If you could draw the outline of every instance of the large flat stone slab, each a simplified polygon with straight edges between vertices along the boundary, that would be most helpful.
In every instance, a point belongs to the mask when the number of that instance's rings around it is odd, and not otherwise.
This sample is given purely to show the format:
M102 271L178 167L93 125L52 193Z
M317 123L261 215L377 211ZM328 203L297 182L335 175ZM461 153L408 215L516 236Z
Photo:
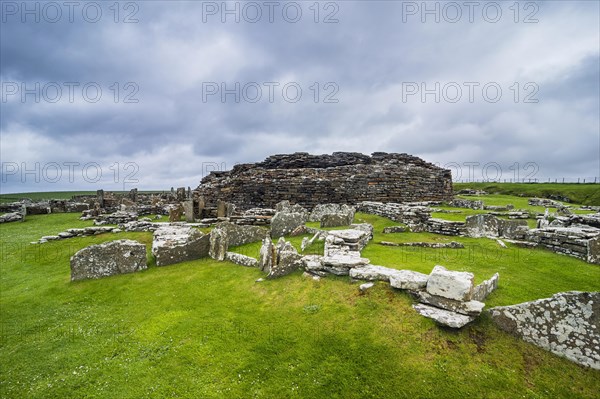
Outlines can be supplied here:
M368 232L362 230L356 229L347 229L343 230L332 230L327 233L342 240L347 243L356 243L360 241Z
M349 274L352 278L356 279L372 281L380 280L383 281L390 281L390 277L396 274L400 274L402 272L399 270L385 267L381 266L371 265L364 265L366 266L356 267L350 270Z
M93 245L85 248L79 251L72 256L70 260L71 274L71 281L87 279L94 279L113 275L137 272L147 268L147 262L146 249L145 245L133 240L117 240L97 245Z
M445 326L453 328L461 328L467 324L475 319L475 317L468 316L446 310L437 308L432 306L421 304L417 304L412 306L419 314L425 317L432 319L438 323Z
M458 301L438 296L432 295L423 291L417 294L418 301L435 307L470 316L476 316L480 315L485 305L484 303L473 300L465 302Z
M429 294L459 301L467 301L471 300L474 286L474 274L467 272L450 271L442 266L436 265L431 273L428 280L426 289Z
M422 273L417 272L408 270L397 270L394 274L390 276L390 285L395 288L399 289L410 290L415 291L425 289L429 276Z
M171 226L158 227L153 236L152 253L156 258L157 266L164 266L181 262L198 259L208 256L210 243L210 236L204 234L195 228L183 226Z

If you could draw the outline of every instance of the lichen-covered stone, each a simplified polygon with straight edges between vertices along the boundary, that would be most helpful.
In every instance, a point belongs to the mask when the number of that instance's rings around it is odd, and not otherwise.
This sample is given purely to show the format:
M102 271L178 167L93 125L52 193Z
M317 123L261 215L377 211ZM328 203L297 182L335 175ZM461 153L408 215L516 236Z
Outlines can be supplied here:
M584 366L600 369L600 292L581 292L574 291L555 294L552 297L510 306L503 306L490 309L491 318L499 328L549 351Z
M426 287L429 276L422 273L417 272L409 270L399 270L390 276L390 285L395 288L399 289L415 291L424 289Z
M496 273L489 279L484 281L480 284L474 287L472 299L478 301L484 301L493 291L497 289L498 285L499 275L500 274Z
M484 303L474 300L463 302L450 299L430 294L424 291L422 291L417 293L418 300L419 302L450 311L470 316L478 316L482 311L485 305Z
M163 226L155 230L153 237L152 253L156 258L156 262L157 266L163 266L206 257L209 253L210 237L196 229L191 227L179 226Z
M377 280L386 281L390 282L390 277L396 274L401 274L401 271L394 269L381 266L371 265L364 265L366 266L356 267L350 270L349 275L352 278L356 279L373 281Z
M478 214L476 215L471 215L466 217L465 222L465 226L467 234L471 237L497 237L499 233L499 224L497 216L486 214Z
M258 266L262 272L270 273L272 267L275 261L276 257L275 248L272 241L270 237L265 237L262 241L262 245L259 254Z
M451 328L461 328L476 318L474 316L469 316L446 310L423 304L417 304L412 306L418 313L425 317L432 319L438 323Z
M225 255L225 259L233 263L244 266L249 267L258 267L258 260L252 257L245 255L233 252L228 251Z
M271 220L271 237L276 238L288 235L295 229L299 226L303 225L307 220L307 213L291 212L282 211L276 213Z
M428 278L426 290L430 295L437 295L442 297L459 301L468 301L472 298L474 275L468 272L464 272L450 271L440 265L434 267Z
M131 273L143 270L147 268L146 248L144 244L131 240L117 240L97 245L93 245L85 248L79 251L72 256L70 260L71 274L71 280L74 281L86 279L94 279L118 274Z

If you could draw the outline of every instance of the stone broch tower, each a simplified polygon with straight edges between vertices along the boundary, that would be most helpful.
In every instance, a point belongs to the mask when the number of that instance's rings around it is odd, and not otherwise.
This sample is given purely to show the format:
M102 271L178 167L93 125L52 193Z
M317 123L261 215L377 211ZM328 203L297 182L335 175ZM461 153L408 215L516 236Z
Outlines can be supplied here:
M311 155L307 153L299 153L271 156L262 162L251 164L241 164L234 166L232 170L213 172L204 178L194 193L196 200L200 199L206 206L215 206L218 200L234 203L238 209L260 208L274 208L277 203L285 199L310 209L319 203L355 204L362 201L396 202L439 201L452 200L452 182L450 170L443 169L414 156L403 154L375 152L370 156L358 153L336 152L331 155Z

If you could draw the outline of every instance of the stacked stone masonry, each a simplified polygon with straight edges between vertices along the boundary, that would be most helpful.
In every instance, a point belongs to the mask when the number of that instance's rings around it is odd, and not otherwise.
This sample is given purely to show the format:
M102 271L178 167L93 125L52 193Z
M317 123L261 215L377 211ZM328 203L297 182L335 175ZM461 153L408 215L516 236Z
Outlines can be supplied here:
M214 207L219 200L233 203L243 210L256 207L265 208L272 208L280 201L289 200L310 209L319 204L334 203L355 205L363 201L398 202L425 201L447 201L452 199L452 187L451 172L426 162L419 158L405 154L374 153L370 156L357 153L336 152L331 155L311 155L304 153L271 156L261 163L236 165L231 171L213 172L202 180L201 184L194 192L195 201L202 202L208 207Z

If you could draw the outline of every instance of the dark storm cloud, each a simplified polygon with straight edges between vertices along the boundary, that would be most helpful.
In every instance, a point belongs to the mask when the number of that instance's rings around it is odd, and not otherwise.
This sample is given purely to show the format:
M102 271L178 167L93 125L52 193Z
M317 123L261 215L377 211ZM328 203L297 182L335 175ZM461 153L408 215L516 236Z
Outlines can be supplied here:
M27 88L54 82L94 83L102 88L101 101L88 102L76 89L74 101L68 101L66 94L57 103L31 101L31 95L23 103L17 93L2 102L2 160L11 162L94 161L105 166L117 161L139 164L140 187L169 187L176 184L195 186L209 164L230 167L237 162L257 161L273 153L304 151L320 153L338 151L392 151L414 153L436 163L496 162L506 169L515 163L536 162L540 177L600 175L598 100L599 93L598 4L594 2L539 2L538 23L523 24L523 9L517 24L508 6L502 6L502 19L492 24L482 16L483 1L469 22L466 9L458 23L435 22L431 14L423 24L421 14L406 14L406 8L422 2L348 2L320 3L319 24L309 3L299 3L303 13L298 23L288 23L277 10L272 24L265 13L258 23L234 22L231 14L223 24L220 15L202 13L217 2L137 2L136 23L122 23L131 10L120 9L118 24L108 3L103 3L103 19L91 24L76 13L73 23L64 19L56 23L22 23L19 17L2 15L0 77L4 83L25 84ZM499 102L487 102L478 91L474 100L453 102L419 94L406 97L407 83L430 89L450 83L465 89L464 82L495 83L503 89ZM206 96L207 84L232 88L253 82L263 89L261 98L253 103L229 93L222 102L221 93ZM283 97L281 87L292 82L302 89L302 98L295 103ZM22 191L40 188L11 178L3 186L3 190ZM525 83L535 83L537 103L523 103ZM269 101L267 82L276 82L273 101ZM321 23L333 10L338 23ZM519 102L513 99L515 82L519 82ZM120 89L115 103L114 83ZM124 102L128 93L136 102ZM443 9L446 3L429 2Z

